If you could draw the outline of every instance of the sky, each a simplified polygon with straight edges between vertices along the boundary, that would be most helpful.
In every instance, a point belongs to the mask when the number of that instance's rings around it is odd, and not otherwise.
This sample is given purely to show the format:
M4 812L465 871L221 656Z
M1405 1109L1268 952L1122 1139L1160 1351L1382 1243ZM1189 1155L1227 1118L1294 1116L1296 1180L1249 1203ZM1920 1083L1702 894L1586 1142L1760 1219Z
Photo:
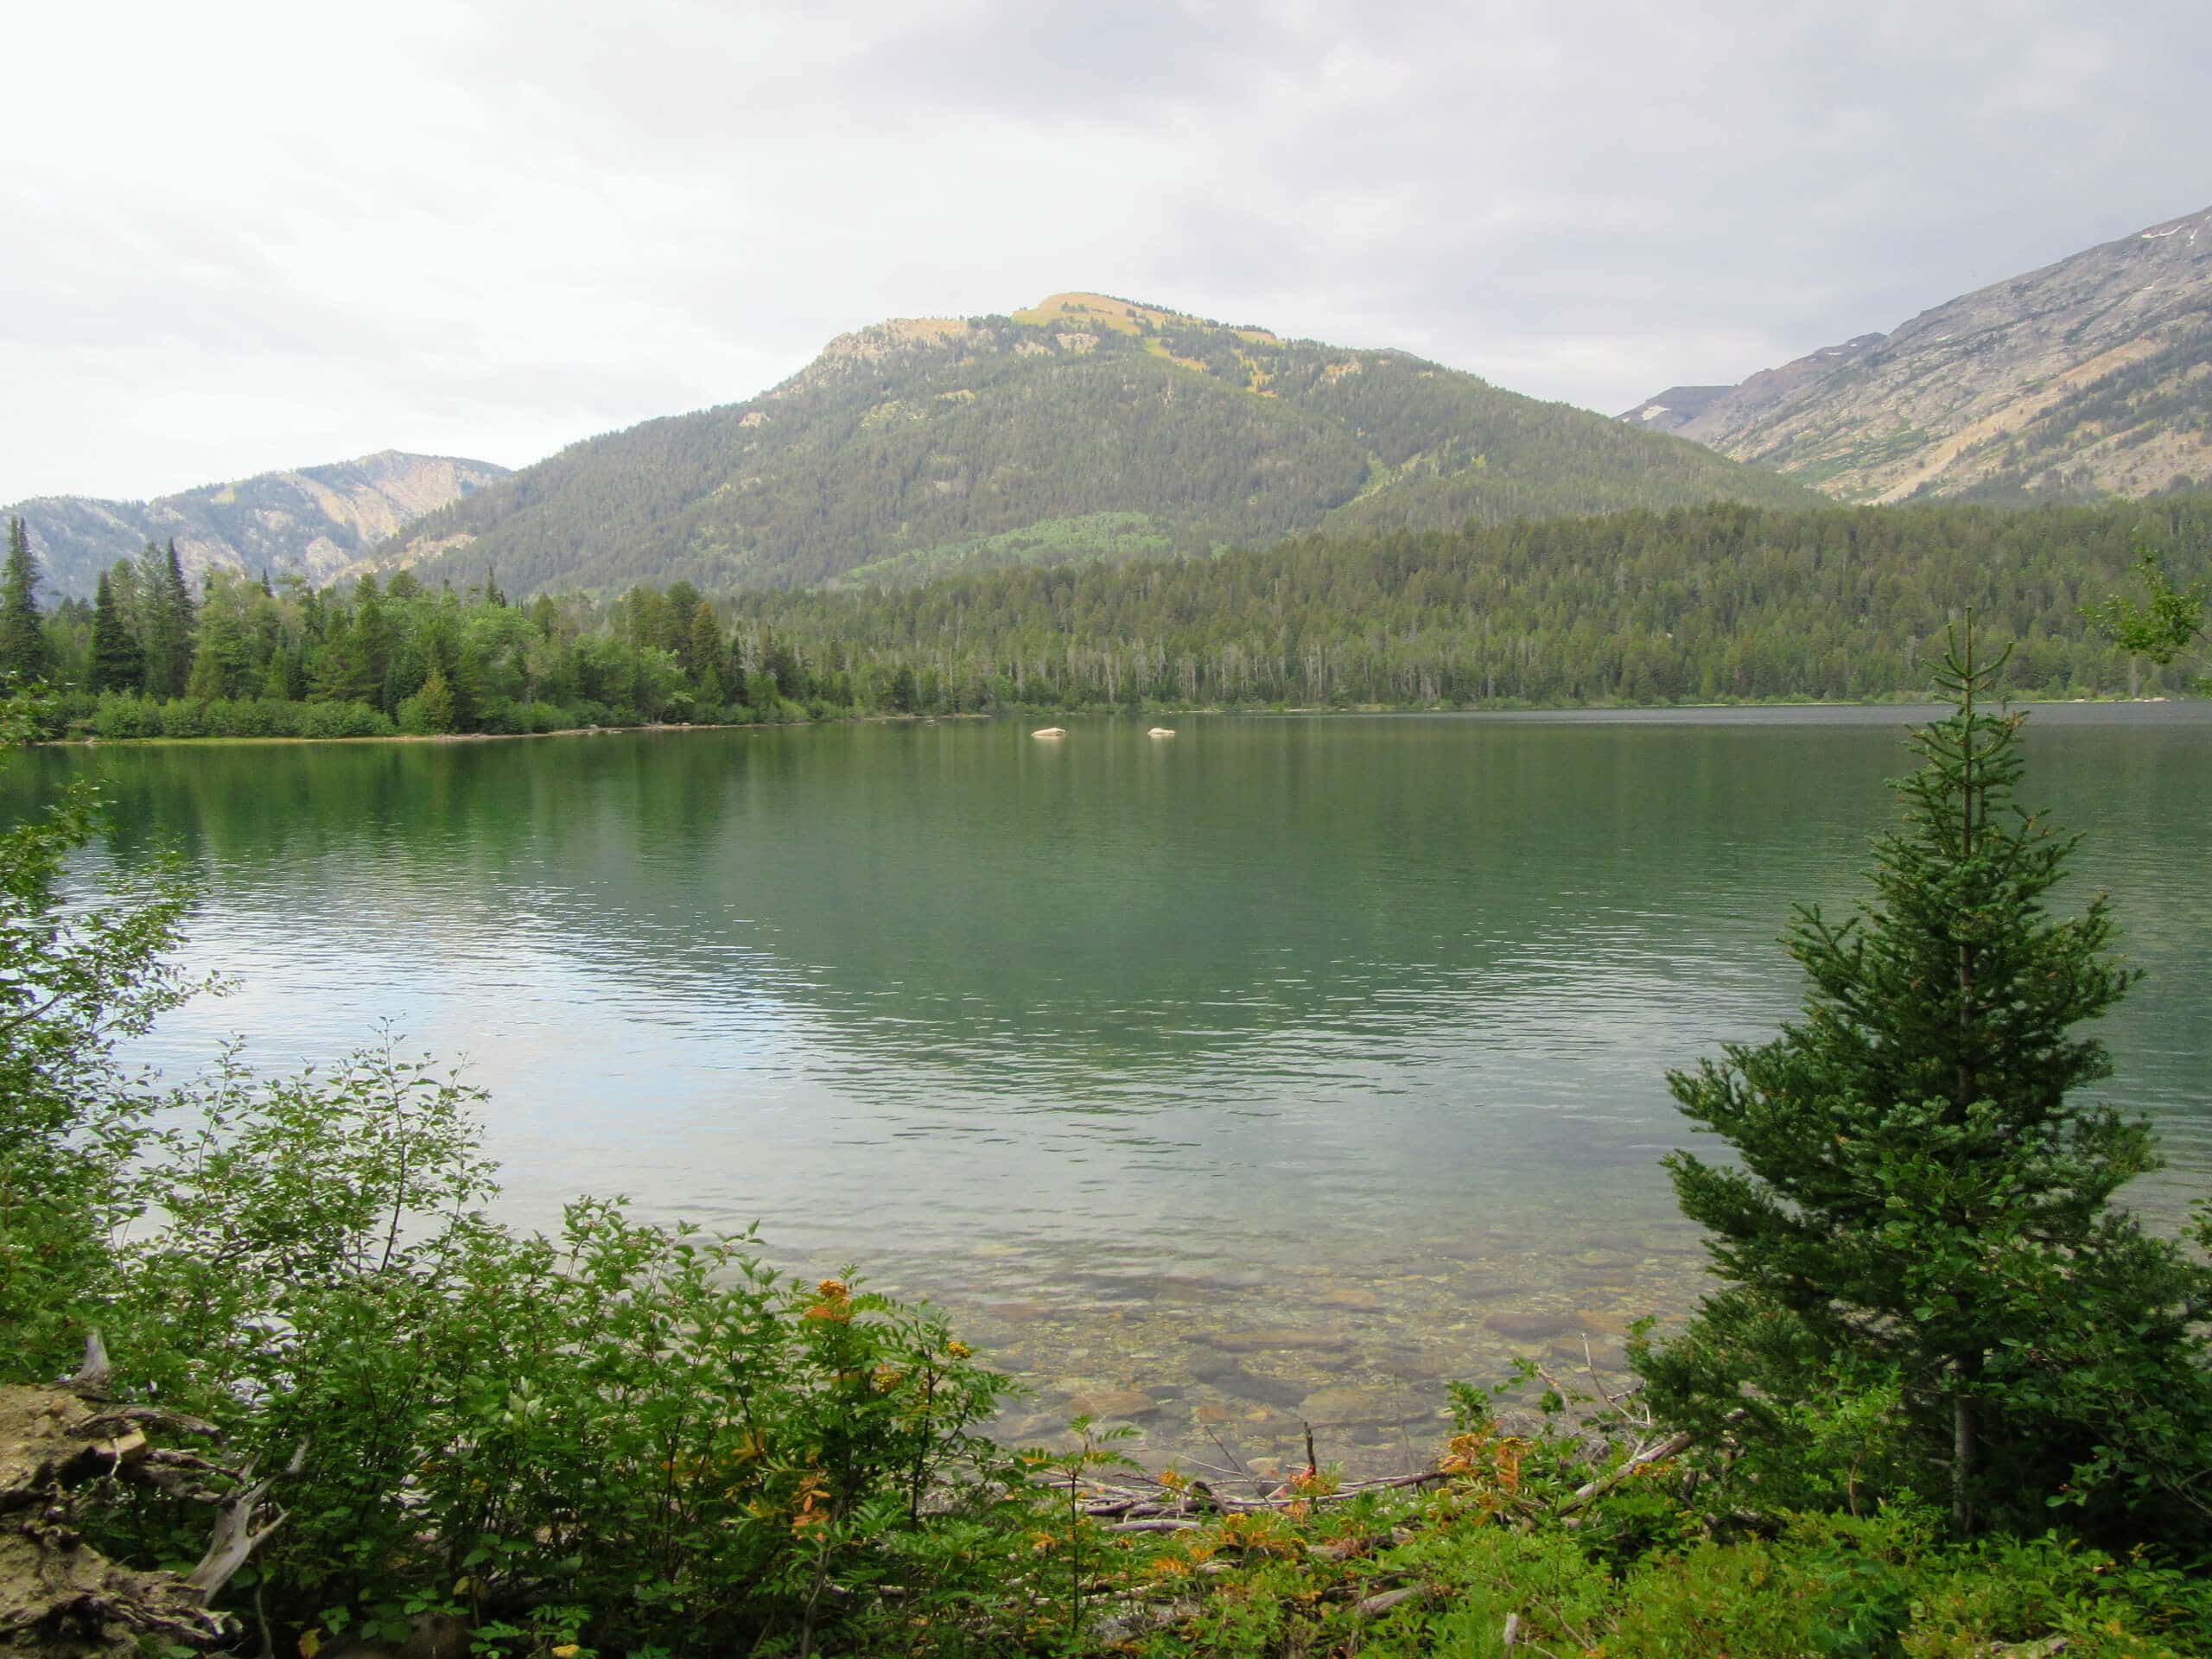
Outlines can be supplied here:
M522 465L595 432L753 395L798 369L834 334L887 317L1008 312L1062 289L1091 289L1344 345L1402 347L1523 391L1614 413L1672 384L1729 381L2212 201L2212 8L2197 0L1853 0L1853 3L1239 3L715 0L386 0L376 6L210 0L194 5L86 3L10 10L0 116L0 502L60 492L130 499L392 448Z

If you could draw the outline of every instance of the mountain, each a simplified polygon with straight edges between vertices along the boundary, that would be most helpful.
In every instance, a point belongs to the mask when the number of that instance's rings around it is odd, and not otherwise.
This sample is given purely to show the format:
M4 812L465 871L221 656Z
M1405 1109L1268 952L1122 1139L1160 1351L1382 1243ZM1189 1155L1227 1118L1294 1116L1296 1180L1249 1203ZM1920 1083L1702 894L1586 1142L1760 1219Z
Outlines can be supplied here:
M213 566L276 575L297 573L319 584L328 582L371 549L426 512L448 505L507 475L507 469L481 461L386 451L353 461L294 471L276 472L141 502L111 501L71 496L33 498L4 511L24 518L33 549L45 567L49 591L58 595L90 595L101 570L138 552L149 540L175 541L188 575Z
M1640 429L1679 434L1737 460L1764 466L1845 500L1881 502L1938 496L2006 502L2150 495L2212 482L2212 209L2163 224L1948 302L1886 334L1866 334L1726 387L1672 387L1618 417Z
M421 520L378 550L374 562L474 582L491 569L511 594L556 587L603 591L682 578L709 590L914 581L956 569L1224 549L1313 530L1430 526L1729 499L1783 506L1815 501L1803 488L1662 435L1630 431L1591 412L1522 397L1398 351L1340 348L1094 294L1066 293L1008 316L887 321L837 338L802 372L752 401L657 421L584 442Z

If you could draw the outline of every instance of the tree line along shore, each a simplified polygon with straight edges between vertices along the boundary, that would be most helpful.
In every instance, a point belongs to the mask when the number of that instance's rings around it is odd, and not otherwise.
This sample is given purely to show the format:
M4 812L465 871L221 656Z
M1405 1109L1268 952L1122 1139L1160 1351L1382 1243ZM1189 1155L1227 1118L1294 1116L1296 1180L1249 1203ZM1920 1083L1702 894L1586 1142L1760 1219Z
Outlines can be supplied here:
M1782 511L1732 505L1284 544L1215 557L988 569L916 586L708 594L684 581L609 595L546 594L510 603L492 571L467 590L425 587L406 570L328 590L218 569L188 581L171 549L154 547L102 574L92 599L42 606L35 566L18 526L0 581L0 674L56 688L51 733L113 739L509 734L662 723L739 724L887 715L1187 709L1459 708L1877 700L1928 696L1944 626L1967 606L2016 644L2004 690L2025 698L2174 695L2189 689L2188 668L2120 648L2093 614L2145 546L2164 550L2180 582L2198 578L2212 541L2212 500L2182 499L2017 512L1961 506Z

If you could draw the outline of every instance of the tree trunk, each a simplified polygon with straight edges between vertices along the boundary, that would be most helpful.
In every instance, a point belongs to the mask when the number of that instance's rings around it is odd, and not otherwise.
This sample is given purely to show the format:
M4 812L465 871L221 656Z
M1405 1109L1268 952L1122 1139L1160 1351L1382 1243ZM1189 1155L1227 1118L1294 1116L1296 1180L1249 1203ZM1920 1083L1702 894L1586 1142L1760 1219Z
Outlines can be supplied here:
M1978 1446L1978 1415L1976 1403L1963 1386L1972 1379L1968 1363L1963 1359L1953 1362L1954 1378L1961 1386L1953 1397L1953 1430L1954 1444L1951 1478L1951 1513L1954 1529L1962 1536L1970 1532L1973 1518L1970 1492Z

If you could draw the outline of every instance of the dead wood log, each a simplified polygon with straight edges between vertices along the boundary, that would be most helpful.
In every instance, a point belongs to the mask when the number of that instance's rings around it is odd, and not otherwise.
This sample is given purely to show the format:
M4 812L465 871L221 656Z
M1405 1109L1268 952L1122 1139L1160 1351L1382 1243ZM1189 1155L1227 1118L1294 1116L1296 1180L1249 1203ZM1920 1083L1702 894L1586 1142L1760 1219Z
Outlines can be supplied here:
M115 1406L105 1398L112 1375L104 1345L95 1334L80 1371L58 1387L0 1387L0 1655L37 1654L43 1659L116 1659L139 1654L148 1642L204 1651L233 1641L236 1623L207 1605L283 1520L264 1516L263 1507L276 1476L257 1481L194 1452L155 1446L145 1431L160 1425L212 1435L213 1427L151 1407ZM213 1540L200 1566L190 1575L139 1571L109 1559L86 1540L81 1522L90 1510L112 1495L115 1482L142 1484L184 1500L220 1507ZM305 1447L286 1472L300 1468Z
M111 1367L101 1333L95 1328L87 1334L86 1357L78 1372L69 1378L67 1385L73 1391L89 1398L105 1398L111 1382Z
M1411 1601L1426 1597L1430 1592L1427 1586L1414 1586L1370 1595L1354 1604L1352 1611L1357 1617L1363 1618L1376 1618Z

